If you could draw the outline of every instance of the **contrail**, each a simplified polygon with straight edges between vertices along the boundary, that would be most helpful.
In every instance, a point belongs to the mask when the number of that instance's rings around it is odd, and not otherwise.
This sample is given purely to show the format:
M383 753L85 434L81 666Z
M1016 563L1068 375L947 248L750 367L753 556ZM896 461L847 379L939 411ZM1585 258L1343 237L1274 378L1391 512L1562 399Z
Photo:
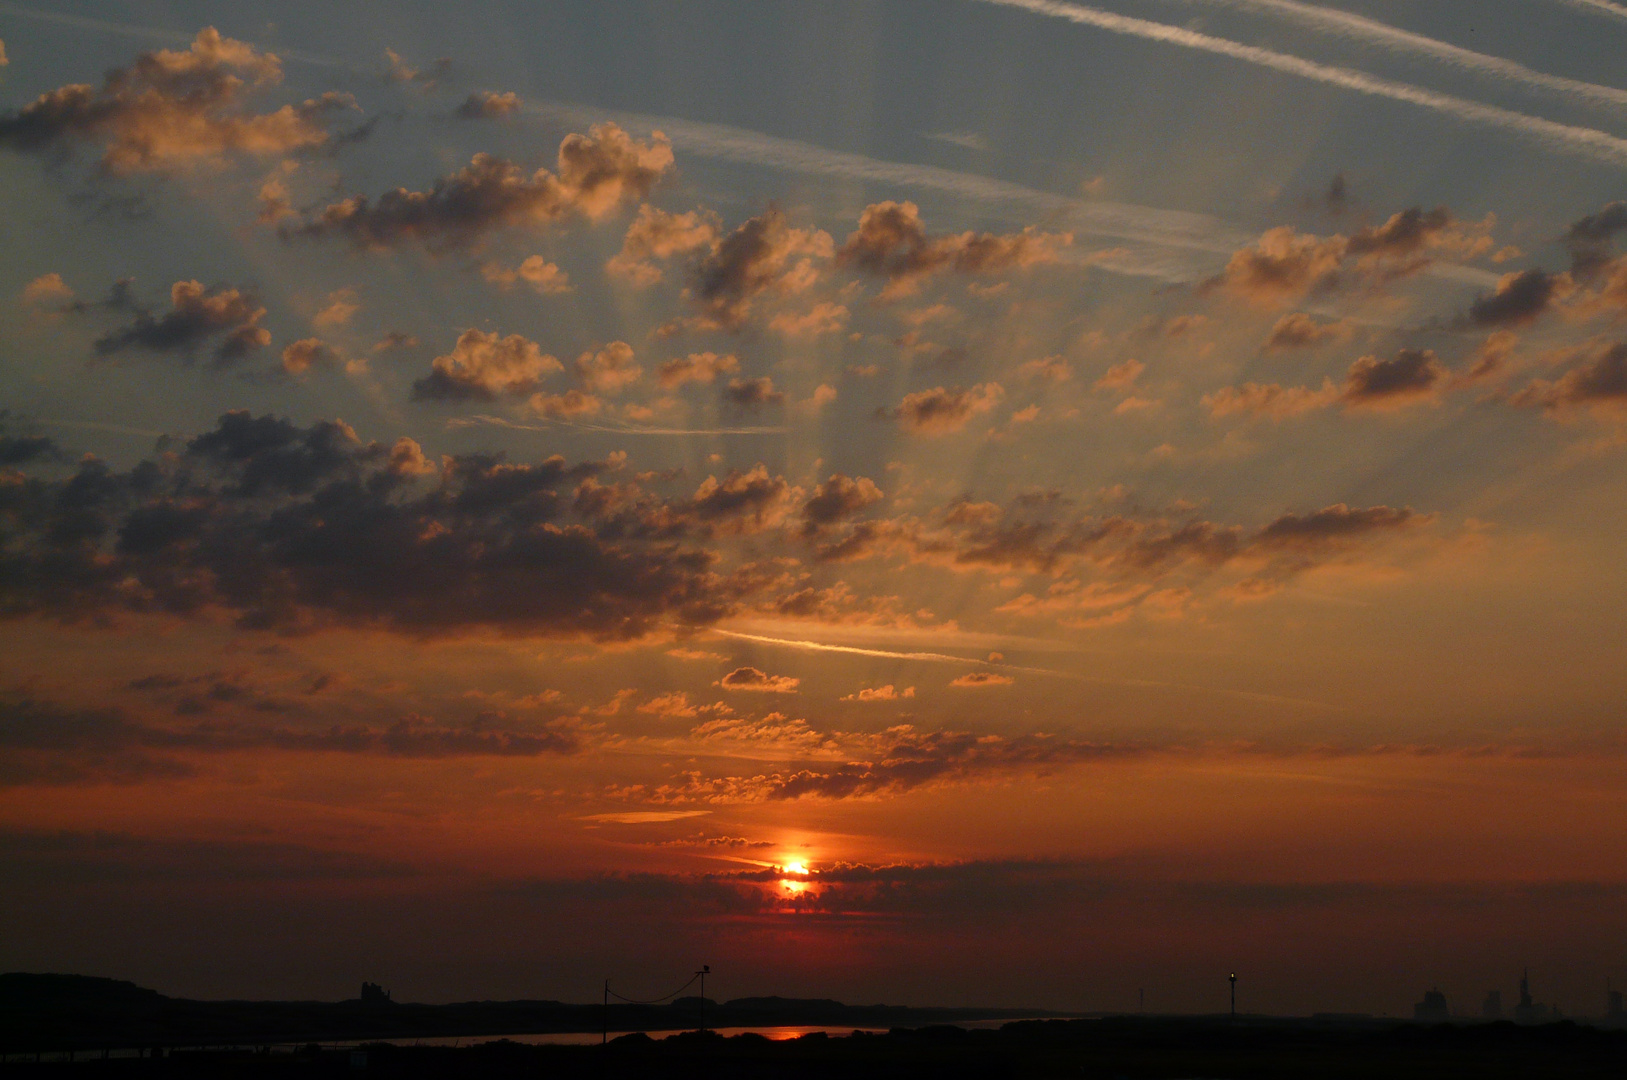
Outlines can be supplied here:
M1021 672L1067 678L1087 678L1069 673L1047 669L1006 664L983 659L931 652L904 652L825 643L808 640L786 639L714 628L709 631L723 636L802 650L831 652L885 658L964 665L968 664ZM1161 684L1145 683L1150 686Z
M807 640L787 639L720 629L714 626L708 632L731 638L746 640L794 649L938 663L970 664L998 670L1042 675L1084 682L1140 688L1188 691L1334 711L1348 711L1341 707L1318 701L1258 692L1242 691L1141 679L1103 677L932 652L905 652L832 644Z
M713 159L794 173L936 191L990 207L1008 206L1026 213L1055 214L1058 227L1165 250L1163 255L1144 250L1118 251L1091 259L1092 265L1113 273L1181 282L1208 277L1218 264L1209 257L1223 257L1254 240L1258 234L1209 215L1120 202L1076 199L993 178L936 167L877 159L736 127L674 117L618 111L571 102L527 102L523 112L569 124L589 124L609 119L631 130L662 130L680 151ZM190 41L193 35L157 28L135 26L35 10L0 0L0 11L80 28L167 41ZM1476 286L1495 285L1495 277L1469 267L1431 264L1431 276L1472 278ZM361 73L363 69L303 51L278 51L284 60ZM726 433L753 434L766 432L740 430ZM1174 30L1156 23L1144 25Z
M1387 79L1354 69L1322 64L1257 46L1252 46L1175 26L1122 15L1059 0L979 0L984 3L1013 8L1121 34L1220 55L1301 78L1361 93L1416 105L1467 122L1497 128L1534 139L1552 149L1581 154L1615 165L1627 165L1627 141L1599 130L1569 125Z
M455 417L445 423L449 429L478 426L493 426L516 430L546 432L565 427L581 430L628 435L759 435L788 433L790 428L782 426L764 426L696 429L682 428L649 428L595 424L558 420L542 425L525 424L486 414L477 414L465 417Z
M197 34L143 25L123 23L32 8L0 0L0 13L66 26L139 39L186 44L194 40ZM279 59L293 60L306 65L364 73L362 69L322 55L301 51L287 51L278 49L274 51Z
M1292 0L1193 0L1242 10L1277 14L1288 20L1348 39L1380 45L1395 51L1430 57L1465 71L1488 75L1532 88L1550 91L1598 104L1627 105L1627 90L1535 71L1515 61L1485 54L1385 24L1356 14ZM1618 15L1627 16L1627 10L1604 5Z

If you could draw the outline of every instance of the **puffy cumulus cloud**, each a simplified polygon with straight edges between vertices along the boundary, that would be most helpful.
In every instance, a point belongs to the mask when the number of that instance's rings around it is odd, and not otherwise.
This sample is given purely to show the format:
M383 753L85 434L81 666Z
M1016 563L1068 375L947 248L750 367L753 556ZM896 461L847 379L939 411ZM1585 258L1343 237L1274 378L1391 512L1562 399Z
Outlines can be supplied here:
M850 313L846 306L828 302L819 302L805 312L783 312L770 319L769 328L789 337L816 337L841 331L846 325Z
M70 304L74 301L76 294L59 273L51 272L40 276L29 282L22 291L21 296L23 302L31 305L42 306L49 304Z
M419 400L494 400L500 395L523 395L533 392L547 374L563 371L563 367L557 359L542 352L537 344L517 334L501 337L497 333L470 329L460 335L450 353L434 358L430 374L413 382L412 397Z
M1345 238L1336 236L1326 239L1299 233L1289 225L1267 230L1256 243L1233 254L1215 284L1246 300L1263 305L1274 305L1310 292L1330 287L1336 280L1346 248Z
M398 188L372 200L362 194L336 202L299 221L283 222L278 231L285 239L341 237L364 249L385 250L416 241L432 247L467 247L492 230L509 227L546 225L576 214L599 220L625 203L643 198L673 164L670 142L658 132L642 144L613 124L592 126L589 135L571 134L562 141L557 157L557 174L544 168L529 174L515 163L487 154L477 154L466 167L435 182L427 192Z
M1478 327L1510 327L1530 324L1574 292L1574 282L1568 273L1552 274L1537 268L1501 276L1494 292L1478 298L1471 303L1465 317L1469 324Z
M883 499L883 493L870 479L863 477L854 479L838 473L832 475L817 487L799 509L803 522L803 536L814 536L826 528L849 518Z
M189 355L213 340L213 354L218 365L230 364L271 343L271 333L259 324L267 312L250 294L237 288L207 287L196 281L179 281L171 285L171 310L158 316L147 310L138 310L131 322L96 339L94 347L99 355L107 356L135 349Z
M728 690L787 694L796 693L801 679L786 676L772 675L754 667L742 666L728 673L714 684Z
M698 487L684 509L697 520L708 525L749 532L778 525L785 518L788 502L801 492L791 487L783 477L770 475L765 465L759 464L748 471L731 470L722 480L710 475Z
M1270 307L1310 293L1330 291L1353 281L1376 285L1419 272L1441 254L1470 259L1486 253L1493 246L1489 233L1492 220L1474 224L1459 222L1443 207L1428 211L1414 207L1396 213L1380 226L1363 228L1352 235L1314 236L1283 226L1268 230L1253 244L1234 253L1222 273L1205 287L1221 288L1252 303Z
M656 373L660 386L667 390L675 389L687 383L711 384L719 375L732 374L739 370L738 360L734 355L702 352L666 361L659 366Z
M735 330L745 323L755 299L766 293L785 294L801 292L815 283L821 274L817 264L832 257L834 245L830 235L820 230L793 227L779 209L771 209L743 223L733 231L712 243L709 252L691 268L687 295L699 311L696 326Z
M686 545L681 502L673 529L640 531L629 520L583 517L569 498L573 487L612 468L613 463L568 464L558 457L527 464L479 454L446 457L432 468L416 445L366 443L339 421L300 427L277 417L235 412L170 455L121 473L89 458L70 476L0 485L0 518L6 522L7 541L0 553L0 616L100 619L128 610L197 618L224 612L249 627L297 631L339 625L429 636L473 631L627 640L672 625L708 626L767 584L760 576L719 571L720 553ZM654 501L638 510L657 519L667 508Z
M772 379L766 376L754 378L731 378L722 391L722 397L725 403L741 409L753 409L766 406L779 406L785 403L786 397L784 393L775 389Z
M361 309L356 290L349 288L342 288L329 294L323 305L312 318L313 325L320 328L328 328L345 325Z
M1564 414L1573 410L1586 409L1596 413L1617 416L1627 415L1627 343L1615 343L1598 350L1590 357L1564 373L1556 380L1534 380L1510 399L1517 406L1541 408L1553 414Z
M1349 407L1366 408L1391 408L1433 398L1450 376L1432 350L1402 348L1392 358L1384 359L1371 355L1361 357L1350 365L1339 399Z
M540 255L532 255L523 260L517 267L510 267L494 262L483 263L480 269L484 279L505 289L509 289L522 282L541 294L554 295L569 293L574 290L565 271Z
M1348 340L1353 332L1353 325L1344 320L1322 323L1304 313L1292 313L1279 319L1270 332L1264 344L1265 349L1272 351L1282 351L1313 348L1326 344Z
M521 100L515 92L501 92L478 91L470 94L460 105L456 111L457 116L464 119L498 119L510 116L518 112L521 107Z
M329 142L328 115L354 103L347 95L331 94L261 115L244 108L248 88L275 83L282 77L279 58L205 28L185 51L160 50L141 54L130 66L109 71L100 87L74 83L46 93L19 110L0 116L0 145L19 151L37 152L80 142L97 141L105 145L101 165L111 173L128 173L217 160L229 154L276 155L319 146Z
M574 373L586 389L602 394L615 396L642 377L642 368L635 362L633 349L625 342L613 341L596 352L584 353L575 360L573 367Z
M281 363L285 372L292 375L302 375L315 368L335 368L343 365L343 358L337 349L315 337L294 342L285 347L281 355Z
M1018 369L1018 374L1024 381L1035 382L1061 383L1071 379L1073 372L1071 365L1060 355L1054 355L1022 363Z
M965 389L958 386L950 389L942 387L907 394L890 414L906 432L924 435L940 435L960 431L974 417L991 411L1004 398L1004 390L998 383L990 382Z
M1015 681L1010 677L993 672L983 671L976 671L959 676L950 682L950 686L960 688L981 688L1012 685Z
M873 688L861 688L853 694L846 695L838 699L844 702L871 703L876 702L887 702L914 698L917 690L913 685L899 690L892 683Z
M942 271L969 274L994 273L1056 260L1058 250L1072 243L1072 234L1046 234L1029 228L1018 234L965 233L934 236L927 234L916 203L887 201L868 206L861 214L857 230L850 235L837 254L838 263L889 279L883 295L896 296L911 293L923 278Z
M596 415L604 409L604 401L595 395L578 389L572 389L560 394L540 393L533 395L528 402L528 406L536 415L556 419L569 419L582 416Z
M621 250L605 265L608 274L638 285L651 285L660 281L664 274L654 261L711 248L717 238L718 228L715 219L699 210L676 215L644 203L625 235Z
M450 59L443 57L432 60L428 66L421 69L413 67L405 58L390 48L385 48L386 65L384 75L385 81L394 83L413 84L426 91L433 89L441 79L450 74L452 67Z
M1132 358L1111 366L1107 370L1095 383L1093 389L1098 391L1109 390L1127 391L1133 387L1145 369L1145 365L1140 361Z

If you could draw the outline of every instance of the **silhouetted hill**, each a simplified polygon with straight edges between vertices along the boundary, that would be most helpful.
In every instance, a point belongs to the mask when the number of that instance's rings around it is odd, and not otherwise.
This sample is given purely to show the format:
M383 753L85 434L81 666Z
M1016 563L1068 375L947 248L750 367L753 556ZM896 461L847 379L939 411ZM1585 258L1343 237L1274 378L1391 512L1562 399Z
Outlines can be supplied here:
M159 993L127 981L98 977L66 974L0 973L0 1008L9 1009L37 1006L62 1007L153 1008L164 999Z
M13 974L0 976L0 1052L99 1047L235 1045L509 1035L601 1031L673 1031L697 1027L701 1022L701 998L681 998L667 1005L575 1004L544 1000L482 1001L430 1005L385 1001L199 1001L168 997L130 983L78 976ZM918 1008L878 1005L850 1007L834 1000L762 997L704 1003L704 1022L711 1027L801 1026L888 1027L1055 1015L1037 1010Z

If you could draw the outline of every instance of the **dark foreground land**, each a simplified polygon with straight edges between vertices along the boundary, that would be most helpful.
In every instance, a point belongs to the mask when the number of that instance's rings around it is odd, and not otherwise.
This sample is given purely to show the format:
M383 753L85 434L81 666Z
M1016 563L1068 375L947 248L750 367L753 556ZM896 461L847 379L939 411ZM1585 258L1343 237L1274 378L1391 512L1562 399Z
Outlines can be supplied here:
M1311 1021L1199 1018L1106 1018L1015 1022L996 1030L969 1030L948 1026L836 1037L807 1036L775 1043L755 1033L728 1038L709 1032L688 1032L657 1041L642 1034L626 1035L604 1046L535 1046L503 1041L458 1048L373 1044L355 1048L276 1051L175 1051L162 1057L0 1065L6 1075L184 1080L219 1077L252 1080L356 1077L503 1080L507 1078L766 1078L840 1077L844 1080L911 1077L1342 1078L1472 1078L1621 1077L1627 1073L1627 1033L1593 1029L1564 1022L1525 1029L1509 1024L1429 1027L1402 1023L1321 1024Z
M203 1002L168 998L128 983L71 976L0 975L0 1075L109 1080L188 1080L219 1077L249 1080L315 1080L343 1077L564 1080L650 1077L662 1080L833 1077L849 1080L922 1077L1329 1078L1627 1078L1627 1032L1565 1022L1523 1027L1511 1023L1430 1025L1357 1017L1113 1017L1014 1020L996 1028L960 1028L946 1021L998 1018L999 1010L915 1009L774 998L704 1003L708 1026L852 1026L892 1030L835 1037L818 1034L785 1041L693 1030L702 1002L692 998L664 1006L619 1006L609 1010L610 1031L636 1031L601 1045L527 1045L496 1036L597 1031L607 1018L602 1006L539 1002L482 1002L437 1006L373 1002ZM462 1037L463 1046L413 1046L414 1039ZM682 1031L662 1040L639 1031Z

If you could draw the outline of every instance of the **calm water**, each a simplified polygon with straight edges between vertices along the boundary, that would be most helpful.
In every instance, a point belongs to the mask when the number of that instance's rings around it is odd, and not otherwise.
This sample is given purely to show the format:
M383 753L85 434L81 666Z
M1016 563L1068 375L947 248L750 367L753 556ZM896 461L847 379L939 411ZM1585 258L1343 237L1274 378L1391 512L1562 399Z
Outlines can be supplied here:
M444 1046L468 1046L503 1040L532 1045L589 1045L599 1043L604 1036L599 1032L558 1032L554 1033L524 1033L447 1037L376 1039L367 1041L403 1045ZM808 1034L821 1032L834 1037L846 1036L855 1031L882 1035L889 1029L882 1027L825 1026L815 1025L787 1025L766 1027L727 1027L711 1029L726 1037L752 1032L773 1040L789 1040ZM955 1022L953 1026L971 1029L996 1029L1012 1019ZM138 1057L142 1051L122 1048L109 1051L108 1056L116 1058ZM358 1045L354 1040L319 1043L325 1049L345 1049ZM681 1030L644 1032L657 1041L679 1034ZM102 1050L80 1050L76 1056L80 1060L101 1058ZM272 1045L272 1051L290 1052L309 1043ZM39 1059L43 1061L67 1060L67 1053L45 1053ZM15 1054L12 1060L33 1060L33 1054ZM608 1034L611 1039L633 1033L629 1031L613 1031Z

